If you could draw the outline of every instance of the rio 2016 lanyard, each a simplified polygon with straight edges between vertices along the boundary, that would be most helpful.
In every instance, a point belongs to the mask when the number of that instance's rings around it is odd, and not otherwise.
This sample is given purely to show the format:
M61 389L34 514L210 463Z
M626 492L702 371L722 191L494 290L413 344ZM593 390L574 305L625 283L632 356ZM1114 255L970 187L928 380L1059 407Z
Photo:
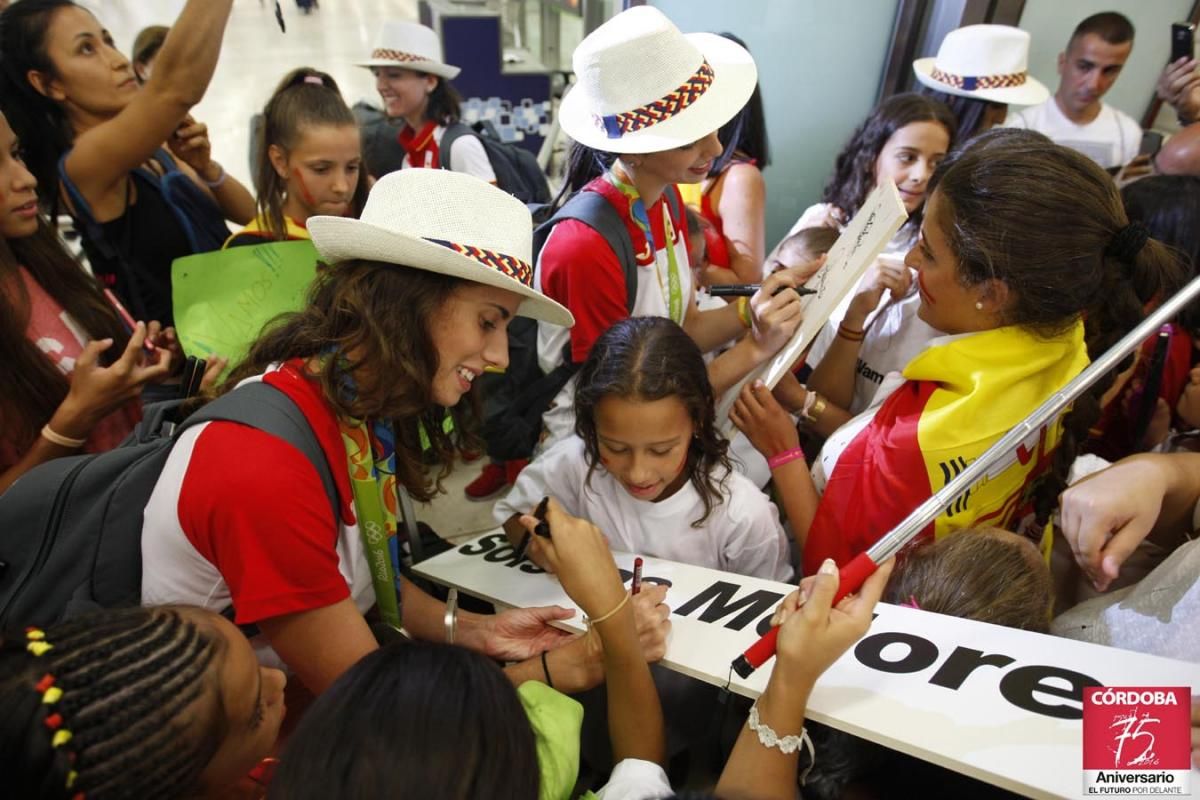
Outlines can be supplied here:
M342 422L341 430L346 452L359 529L370 569L378 607L384 624L401 629L399 594L396 578L397 565L393 564L393 556L389 544L397 534L397 516L398 500L395 470L395 436L390 426L380 420L369 426L363 421Z
M676 239L675 232L668 208L669 203L661 200L668 266L668 290L663 291L662 281L657 262L657 247L646 207L636 187L627 181L618 171L619 167L615 164L606 175L611 184L627 198L630 204L630 215L644 234L651 248L655 275L659 282L660 290L668 302L668 316L682 326L684 313L680 274L675 247Z

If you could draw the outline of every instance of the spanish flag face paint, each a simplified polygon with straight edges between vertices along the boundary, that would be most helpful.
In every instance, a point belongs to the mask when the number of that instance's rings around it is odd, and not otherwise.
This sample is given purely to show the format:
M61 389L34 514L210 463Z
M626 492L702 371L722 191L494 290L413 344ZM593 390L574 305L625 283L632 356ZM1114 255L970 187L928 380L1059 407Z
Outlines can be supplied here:
M979 331L995 326L995 320L979 311L977 307L982 287L964 285L960 275L959 260L944 232L948 226L944 224L940 195L936 190L928 202L919 238L906 257L905 262L909 267L917 270L917 280L922 302L918 310L918 316L933 328L947 334L959 334Z
M686 407L678 397L671 396L652 401L638 401L615 396L606 396L596 405L595 420L600 456L603 466L633 498L650 502L663 500L677 492L689 478L686 469L694 427Z

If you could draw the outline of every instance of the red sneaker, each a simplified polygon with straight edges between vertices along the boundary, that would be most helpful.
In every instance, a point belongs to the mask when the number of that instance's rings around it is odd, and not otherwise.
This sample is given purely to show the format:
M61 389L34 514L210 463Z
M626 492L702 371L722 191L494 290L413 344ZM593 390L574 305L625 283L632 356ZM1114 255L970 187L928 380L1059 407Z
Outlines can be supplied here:
M460 450L460 457L463 463L472 463L478 460L484 454L480 451L462 449L464 450Z
M529 459L519 459L507 461L504 464L506 475L506 480L508 484L514 484L522 471L529 463Z
M485 465L480 475L473 481L465 487L465 493L468 499L478 501L490 499L504 490L510 485L507 480L505 464L490 463Z

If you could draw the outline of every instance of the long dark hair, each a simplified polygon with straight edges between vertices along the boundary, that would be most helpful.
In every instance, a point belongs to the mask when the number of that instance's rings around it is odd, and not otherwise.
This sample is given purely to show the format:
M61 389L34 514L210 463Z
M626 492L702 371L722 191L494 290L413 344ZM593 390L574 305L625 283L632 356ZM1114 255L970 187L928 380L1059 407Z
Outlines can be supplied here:
M980 127L986 112L993 103L983 99L952 94L922 87L919 93L948 107L958 122L954 138L960 146L981 132Z
M0 699L5 711L0 717L0 763L5 764L4 784L13 797L65 798L80 797L179 797L199 793L201 775L227 733L214 666L226 650L225 640L172 608L134 608L96 612L32 633L17 633L0 639ZM52 739L62 731L70 732L69 740L55 747ZM44 702L47 690L61 692L55 702ZM49 646L39 655L29 648L30 642ZM201 706L197 702L207 694L211 699Z
M1025 327L1040 336L1054 337L1084 318L1087 353L1094 361L1143 318L1145 308L1181 287L1184 274L1177 260L1163 244L1150 238L1132 258L1113 246L1130 221L1111 177L1087 157L1035 135L1000 128L981 135L974 143L946 159L931 184L938 197L941 228L958 260L958 279L968 286L991 280L1003 281L1013 299L1002 322ZM1113 380L1113 373L1079 397L1063 419L1063 438L1055 454L1052 469L1036 489L1035 502L1040 519L1047 519L1064 487L1068 469L1100 413L1099 399Z
M834 171L824 190L822 201L837 206L853 217L876 185L875 167L878 157L891 136L908 125L920 122L934 122L944 126L953 148L958 124L952 112L944 104L915 93L901 93L888 98L878 105L852 136L837 157ZM919 227L924 207L911 214L905 226L913 230Z
M533 731L515 689L496 664L484 656L464 648L415 641L379 649L359 661L316 700L288 742L281 763L271 782L268 797L300 800L336 797L369 798L399 797L462 800L485 797L500 800L537 800L541 780ZM336 731L338 746L330 747L330 731Z
M690 443L686 467L690 481L702 498L705 513L692 526L701 527L722 500L731 465L728 455L729 442L720 434L716 424L714 396L702 355L694 341L673 321L664 317L643 316L626 318L616 323L598 338L578 374L575 402L576 416L575 432L584 440L589 469L588 480L600 462L596 410L599 401L610 396L648 402L674 396L685 406L693 424L694 434Z
M1200 226L1196 225L1200 217L1200 177L1155 175L1127 184L1120 192L1129 218L1143 224L1149 231L1151 236L1173 249L1184 268L1189 279L1195 276L1200 265ZM1180 312L1179 323L1194 335L1200 331L1200 303L1193 303Z
M52 78L57 73L47 52L45 38L54 14L62 9L81 7L70 0L22 0L9 6L0 15L0 106L26 150L25 162L43 189L41 200L54 219L60 205L58 187L58 160L73 146L74 132L65 112L60 104L34 89L28 78L29 71L36 71Z
M319 269L303 310L282 315L270 323L223 385L226 391L243 378L263 373L271 364L292 359L325 358L324 368L312 378L320 383L325 398L342 418L392 420L396 436L396 477L414 497L424 503L433 498L438 484L448 473L454 457L454 442L444 430L445 409L434 405L432 382L438 368L438 353L430 334L431 320L464 281L425 270L365 260L352 260ZM460 435L475 428L477 422L470 402L460 403L449 411ZM431 455L442 471L431 480L422 461L421 428L428 438Z
M757 83L749 100L736 115L719 129L718 138L724 148L721 156L715 160L709 174L710 178L719 175L738 153L754 160L757 167L761 170L766 168L770 162L770 148L760 87ZM721 32L721 36L732 41L746 49L745 42L731 32Z
M434 76L437 81L436 86L430 94L424 117L441 125L448 125L459 120L461 116L461 96L449 80L440 76Z
M274 239L287 239L287 229L282 210L287 181L279 176L269 158L269 149L273 144L288 153L295 147L303 129L308 126L359 127L332 77L313 68L301 67L287 74L276 89L263 111L263 125L256 145L259 165L256 186L259 213L265 222L265 231ZM351 202L352 216L360 216L368 194L367 170L361 167Z
M0 286L11 287L10 291L0 291L0 380L5 388L0 393L0 417L6 437L22 452L33 442L42 426L48 421L69 391L69 380L26 335L31 313L30 298L19 273L20 266L72 317L93 340L112 338L115 342L102 356L102 363L108 364L122 353L130 338L113 309L105 299L95 279L66 251L57 235L44 219L39 218L37 232L32 236L0 241Z

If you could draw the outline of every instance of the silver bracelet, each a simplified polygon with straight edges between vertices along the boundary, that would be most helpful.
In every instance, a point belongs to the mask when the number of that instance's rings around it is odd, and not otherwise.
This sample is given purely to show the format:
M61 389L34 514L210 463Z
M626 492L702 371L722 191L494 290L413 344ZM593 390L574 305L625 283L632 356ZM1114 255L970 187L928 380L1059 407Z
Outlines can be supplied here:
M448 644L454 644L456 634L457 620L458 590L452 586L449 590L444 615L444 623L446 642Z
M769 749L778 749L783 753L789 755L796 753L803 747L808 752L810 763L799 776L799 781L802 786L815 763L815 749L806 729L802 727L801 735L789 735L781 737L768 725L761 722L756 701L750 709L747 725L756 734L761 745Z
M225 183L228 176L222 165L218 164L220 172L218 177L214 181L209 181L201 176L201 178L210 189L216 189L221 187Z

